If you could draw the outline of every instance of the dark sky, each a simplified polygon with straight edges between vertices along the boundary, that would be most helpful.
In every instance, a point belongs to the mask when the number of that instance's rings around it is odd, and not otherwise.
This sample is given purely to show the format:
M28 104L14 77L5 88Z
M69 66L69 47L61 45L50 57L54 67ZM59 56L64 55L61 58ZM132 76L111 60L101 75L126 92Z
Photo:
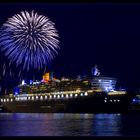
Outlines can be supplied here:
M59 54L54 60L52 64L52 68L56 75L60 76L61 75L74 76L80 74L85 74L89 73L92 66L97 65L102 75L106 76L117 77L121 85L127 88L136 87L140 86L140 4L127 3L125 4L122 3L118 4L111 4L107 3L103 4L92 3L88 4L84 3L74 4L70 3L64 4L60 3L56 4L44 3L37 4L0 4L0 26L10 17L18 13L23 10L34 10L39 13L49 17L55 24L60 36L60 48Z

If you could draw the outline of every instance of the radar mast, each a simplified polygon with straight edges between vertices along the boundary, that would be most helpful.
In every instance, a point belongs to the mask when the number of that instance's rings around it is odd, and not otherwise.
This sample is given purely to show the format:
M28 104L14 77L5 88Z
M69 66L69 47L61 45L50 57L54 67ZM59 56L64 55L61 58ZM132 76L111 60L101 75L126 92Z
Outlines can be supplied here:
M99 76L100 75L100 71L98 69L96 64L94 68L93 66L91 70L92 76Z

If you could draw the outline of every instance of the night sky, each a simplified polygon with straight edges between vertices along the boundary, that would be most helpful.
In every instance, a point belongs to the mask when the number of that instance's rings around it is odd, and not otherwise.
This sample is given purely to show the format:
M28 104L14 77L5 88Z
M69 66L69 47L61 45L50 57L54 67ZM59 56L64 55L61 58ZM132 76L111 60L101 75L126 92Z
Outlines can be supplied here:
M113 77L117 78L119 83L123 87L127 89L138 88L140 85L140 4L127 4L129 3L123 4L108 4L110 3L102 4L93 3L88 4L84 3L74 4L70 3L65 4L61 3L55 4L46 3L28 4L16 4L0 4L0 26L10 17L18 13L23 10L33 10L45 16L48 16L55 24L60 36L60 48L59 53L53 61L50 69L54 71L56 77L67 76L85 75L89 73L91 69L96 63L101 73L101 75Z

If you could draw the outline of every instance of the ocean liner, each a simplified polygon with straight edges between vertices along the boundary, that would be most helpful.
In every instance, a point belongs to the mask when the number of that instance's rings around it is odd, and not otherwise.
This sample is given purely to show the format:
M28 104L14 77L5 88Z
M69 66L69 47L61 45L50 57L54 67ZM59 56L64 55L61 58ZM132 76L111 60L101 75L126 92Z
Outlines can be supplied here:
M60 112L74 112L79 113L79 112L83 113L102 112L122 112L127 110L127 101L126 99L127 95L126 91L122 90L115 91L117 79L108 77L101 76L99 70L95 66L93 70L92 68L92 76L86 76L82 77L78 76L78 77L74 79L64 78L58 79L54 78L52 73L48 73L44 74L43 79L42 81L32 81L28 84L23 81L21 82L23 83L14 88L12 95L11 93L0 97L0 103L2 111L9 112L45 112L49 113Z

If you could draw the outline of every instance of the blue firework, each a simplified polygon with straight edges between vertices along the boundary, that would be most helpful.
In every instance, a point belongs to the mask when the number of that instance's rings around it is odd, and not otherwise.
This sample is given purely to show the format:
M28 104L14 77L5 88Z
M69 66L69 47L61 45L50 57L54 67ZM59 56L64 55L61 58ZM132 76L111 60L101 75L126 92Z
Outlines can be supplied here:
M57 30L56 30L53 22L47 17L39 14L33 11L29 12L25 11L23 11L18 14L15 15L7 20L3 25L0 30L0 48L2 52L4 52L5 55L8 59L10 63L13 63L17 65L15 66L20 66L24 70L30 70L30 68L39 69L39 70L47 66L48 63L57 55L59 47L59 39L58 41L59 36Z

